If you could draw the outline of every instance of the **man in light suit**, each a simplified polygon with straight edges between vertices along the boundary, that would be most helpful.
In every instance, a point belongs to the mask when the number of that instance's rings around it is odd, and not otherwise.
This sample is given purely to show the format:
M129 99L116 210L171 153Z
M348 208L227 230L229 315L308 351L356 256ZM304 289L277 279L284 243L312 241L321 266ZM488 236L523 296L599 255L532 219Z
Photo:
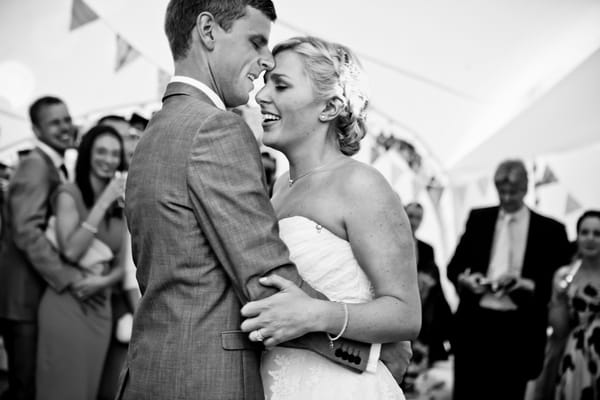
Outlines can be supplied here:
M458 400L474 398L497 399L523 399L527 380L537 377L543 364L547 322L547 305L550 296L552 277L556 269L569 262L569 244L564 226L555 220L539 215L525 206L523 201L528 185L527 172L521 160L507 160L498 166L494 179L501 206L473 210L468 219L464 233L448 266L448 277L457 289L460 301L454 320L455 335L452 346L455 357L454 398Z
M258 278L274 272L294 282L312 296L320 296L301 280L278 233L277 220L269 200L258 145L250 129L237 114L225 109L247 103L254 81L262 72L273 67L273 59L267 45L275 10L270 0L196 1L171 0L167 9L165 28L175 63L175 75L166 89L161 110L154 115L136 149L129 172L126 195L126 216L132 236L132 249L142 296L135 316L127 363L123 373L119 398L126 399L264 399L259 372L260 348L239 330L241 323L240 307L247 301L266 297L274 293L274 289L260 285ZM344 340L331 348L324 333L313 333L293 341L290 345L311 349L347 367L362 370L366 368L370 347L362 343Z
M66 179L63 158L65 150L72 145L75 131L66 105L60 99L53 97L43 97L34 102L30 108L31 123L38 140L38 146L21 160L10 182L5 207L6 220L0 259L0 327L8 358L9 391L5 393L6 399L35 399L35 377L37 338L37 315L39 302L47 283L59 292L68 288L70 284L83 277L78 269L63 262L44 234L48 219L51 214L50 198L55 188Z

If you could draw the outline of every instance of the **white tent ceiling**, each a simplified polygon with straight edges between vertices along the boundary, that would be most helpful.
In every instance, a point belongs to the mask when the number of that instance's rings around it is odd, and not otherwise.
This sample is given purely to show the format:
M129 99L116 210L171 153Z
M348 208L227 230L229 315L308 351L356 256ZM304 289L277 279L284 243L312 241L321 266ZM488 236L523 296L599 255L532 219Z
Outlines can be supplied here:
M57 95L66 101L73 116L79 119L87 114L105 112L124 106L156 101L158 96L156 66L142 57L115 73L116 44L115 33L102 21L96 21L71 32L69 30L72 0L41 1L37 0L0 0L0 158L10 146L32 136L26 108L37 97L48 94Z
M502 156L517 151L519 155L525 158L532 158L540 154L559 153L571 150L587 148L595 144L600 145L600 50L598 50L547 93L504 125L490 138L476 147L455 164L454 169L456 173L475 170L479 166L489 163L496 164L501 160Z
M275 1L279 19L272 29L271 44L297 34L312 34L349 45L361 56L371 84L372 103L383 121L382 128L417 142L418 147L441 171L455 177L492 167L498 158L510 156L531 156L568 150L600 141L600 112L594 112L600 104L600 3L596 0L494 0L485 2L476 0L442 1L375 0L368 2L353 0ZM156 99L156 78L151 66L171 71L172 65L162 27L166 0L84 0L103 20L67 33L71 1L3 0L0 4L1 61L16 59L32 68L36 86L31 95L50 92L65 96L76 115L112 106ZM118 33L145 56L114 74L114 33Z

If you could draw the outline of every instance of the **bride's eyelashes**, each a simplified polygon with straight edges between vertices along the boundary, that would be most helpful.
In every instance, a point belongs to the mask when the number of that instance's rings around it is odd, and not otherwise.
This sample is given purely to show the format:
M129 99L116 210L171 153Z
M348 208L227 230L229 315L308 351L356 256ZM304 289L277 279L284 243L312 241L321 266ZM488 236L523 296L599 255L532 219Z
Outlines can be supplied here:
M279 77L278 76L274 76L272 81L273 83L274 88L278 91L282 91L290 87L290 85L285 81Z

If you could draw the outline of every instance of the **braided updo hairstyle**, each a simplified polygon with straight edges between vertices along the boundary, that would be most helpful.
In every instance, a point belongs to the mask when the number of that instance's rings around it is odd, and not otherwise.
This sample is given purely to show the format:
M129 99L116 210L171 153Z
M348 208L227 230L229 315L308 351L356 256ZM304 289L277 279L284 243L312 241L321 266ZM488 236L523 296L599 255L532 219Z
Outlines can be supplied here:
M307 36L291 38L276 45L273 50L273 57L282 51L290 50L300 55L303 60L305 70L311 79L316 94L322 99L337 97L343 102L342 110L334 122L333 126L340 149L344 155L352 156L360 150L360 142L366 134L366 111L368 102L362 68L355 54L345 46L314 37Z

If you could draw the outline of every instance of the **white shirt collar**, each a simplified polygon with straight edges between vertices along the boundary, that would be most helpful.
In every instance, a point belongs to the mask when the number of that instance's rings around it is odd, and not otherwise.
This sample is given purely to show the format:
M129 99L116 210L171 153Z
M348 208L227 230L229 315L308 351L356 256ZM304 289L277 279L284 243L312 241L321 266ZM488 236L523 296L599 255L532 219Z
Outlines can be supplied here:
M53 164L56 168L60 168L64 163L64 157L59 153L55 150L43 142L39 140L37 140L37 147L39 147L51 160Z
M499 219L503 219L509 217L511 217L512 220L517 221L523 220L523 219L529 212L529 208L525 205L523 205L520 209L512 213L508 213L501 208L500 207L500 212Z
M222 100L213 90L203 83L193 78L188 77L186 76L176 75L171 78L170 83L176 83L174 82L184 83L195 87L201 91L209 97L216 107L224 111L226 110L226 106Z

